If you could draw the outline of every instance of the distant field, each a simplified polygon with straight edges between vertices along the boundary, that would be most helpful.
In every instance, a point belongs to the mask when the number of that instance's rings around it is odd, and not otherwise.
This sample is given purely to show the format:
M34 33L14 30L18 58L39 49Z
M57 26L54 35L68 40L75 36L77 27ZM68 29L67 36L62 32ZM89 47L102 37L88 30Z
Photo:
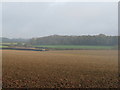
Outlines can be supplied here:
M43 47L50 48L55 49L53 48L58 49L113 49L115 47L113 46L87 46L73 45L34 45L34 47Z
M86 46L82 45L84 46L78 45L34 45L31 47L39 47L46 48L54 50L104 50L117 49L117 46ZM16 43L1 43L0 48L5 48L12 44L13 45L18 44Z
M16 43L0 43L0 45L4 44L7 45L14 44L18 44Z
M9 50L3 50L2 55L2 72L3 88L52 88L117 88L118 84L118 51L116 50L72 50L52 51L45 51L47 52L41 51L29 51Z
M0 48L5 48L9 46L7 46L0 46Z
M18 43L0 43L0 48L5 48L9 46L7 45L12 45L10 44L14 45Z

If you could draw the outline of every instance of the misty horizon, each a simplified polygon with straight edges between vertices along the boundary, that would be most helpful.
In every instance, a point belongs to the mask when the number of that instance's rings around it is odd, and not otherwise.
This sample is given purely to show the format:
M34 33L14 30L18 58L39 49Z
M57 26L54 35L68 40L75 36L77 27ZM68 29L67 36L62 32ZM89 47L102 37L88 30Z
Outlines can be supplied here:
M108 36L119 36L117 35L108 35L100 33L100 34L90 35L61 35L55 34L43 36L34 37L28 38L20 38L16 37L18 38L13 37L15 38L4 37L0 37L1 38L16 39L26 39L39 38L52 36L97 36L101 34L103 35Z

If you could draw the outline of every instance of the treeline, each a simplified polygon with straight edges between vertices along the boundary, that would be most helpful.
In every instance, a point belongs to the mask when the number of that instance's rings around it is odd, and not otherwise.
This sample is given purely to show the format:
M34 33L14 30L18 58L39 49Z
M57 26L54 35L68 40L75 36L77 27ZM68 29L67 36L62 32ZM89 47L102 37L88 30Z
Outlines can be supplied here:
M118 43L118 36L107 36L103 34L98 34L100 35L92 35L94 36L89 35L77 36L66 36L54 35L45 37L35 38L30 39L28 43L32 45L99 45L110 46L117 45Z
M3 37L0 37L0 43L19 43L17 42L22 43L24 43L30 41L27 39L11 39Z

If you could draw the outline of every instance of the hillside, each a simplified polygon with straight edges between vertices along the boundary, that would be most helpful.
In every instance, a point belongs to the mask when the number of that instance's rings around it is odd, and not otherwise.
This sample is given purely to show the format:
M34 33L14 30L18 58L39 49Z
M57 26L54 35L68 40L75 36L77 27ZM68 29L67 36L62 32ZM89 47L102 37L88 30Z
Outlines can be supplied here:
M91 35L77 36L67 36L55 35L43 37L38 38L34 38L30 39L29 44L36 45L102 45L107 46L116 45L118 44L117 37L118 36L107 36L103 34L98 34L100 35L89 36Z

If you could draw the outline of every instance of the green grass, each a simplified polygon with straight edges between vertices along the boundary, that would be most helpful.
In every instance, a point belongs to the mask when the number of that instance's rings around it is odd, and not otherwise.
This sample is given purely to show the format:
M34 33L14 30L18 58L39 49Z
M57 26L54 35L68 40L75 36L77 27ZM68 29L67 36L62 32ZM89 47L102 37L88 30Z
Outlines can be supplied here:
M5 48L9 46L7 46L0 46L0 48Z
M16 45L18 43L0 43L0 45L12 45L10 44Z
M0 48L5 48L12 44L12 45L16 45L18 43L0 43Z
M87 46L73 45L35 45L32 47L45 47L55 49L113 49L115 47L113 46Z

